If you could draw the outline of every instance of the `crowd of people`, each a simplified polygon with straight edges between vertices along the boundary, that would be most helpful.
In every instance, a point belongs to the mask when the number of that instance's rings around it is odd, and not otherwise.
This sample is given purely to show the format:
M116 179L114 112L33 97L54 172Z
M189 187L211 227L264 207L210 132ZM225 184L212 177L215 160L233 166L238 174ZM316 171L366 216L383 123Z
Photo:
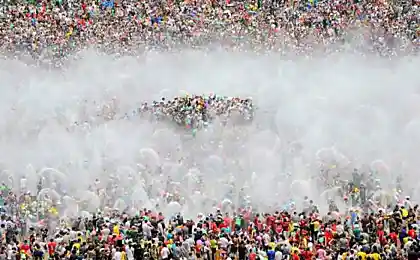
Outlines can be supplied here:
M420 209L407 197L379 208L365 207L367 199L360 194L360 187L353 186L343 198L343 203L349 206L341 210L330 201L330 211L321 213L311 200L304 198L303 206L278 209L268 212L256 212L250 207L236 207L227 211L220 209L198 214L195 218L185 219L181 213L167 216L156 210L142 209L133 215L123 211L101 209L87 217L63 220L60 215L60 205L43 205L37 196L12 192L6 185L1 185L0 259L111 259L120 260L143 259L207 259L211 260L232 259L244 260L317 259L368 260L391 259L418 259L420 255ZM61 60L70 54L92 46L108 52L134 52L148 48L207 47L216 42L231 48L252 48L256 50L293 51L307 51L320 46L349 43L360 38L364 44L359 47L390 54L417 51L419 44L419 2L415 0L402 2L382 0L371 1L359 0L293 0L288 1L268 0L243 1L229 0L161 0L157 1L107 0L74 1L68 0L10 0L0 7L0 51L9 55L29 54L39 61ZM154 118L167 118L189 129L198 129L217 116L230 116L237 111L242 119L252 120L254 107L251 99L234 98L212 95L185 96L172 99L163 99L152 104L145 104L133 114L152 113ZM29 215L36 215L37 222L28 222ZM108 120L115 119L113 113L104 113ZM348 201L349 196L365 201Z
M104 51L121 53L142 51L146 48L159 48L168 49L186 46L191 47L210 46L215 43L234 48L251 48L255 50L294 51L305 51L332 43L348 43L355 39L364 48L369 45L364 51L372 50L394 54L400 51L412 51L417 49L419 36L419 4L417 0L398 1L382 0L371 1L355 0L350 1L338 0L289 0L251 0L247 1L225 0L208 0L204 1L188 0L132 1L100 0L82 1L60 0L55 1L41 0L8 0L0 9L0 47L7 54L28 53L37 58L43 60L54 58L60 59L75 51L89 47L96 47Z
M206 95L191 95L187 94L184 96L179 96L172 99L163 98L159 101L153 101L152 104L144 103L141 107L129 114L125 114L125 117L136 116L147 117L153 120L165 120L194 131L205 127L217 117L225 124L234 117L238 115L240 120L245 122L253 120L254 112L253 102L251 98L228 97L214 94ZM114 113L104 115L109 120L115 119Z
M206 259L211 260L232 259L245 260L318 259L322 260L343 259L351 260L406 259L418 259L420 255L420 232L418 224L420 220L420 209L407 197L401 197L387 205L371 206L370 201L375 200L374 192L366 189L364 185L358 188L354 184L342 189L342 200L347 206L339 210L335 200L329 201L328 212L321 213L315 203L306 196L301 204L291 203L290 207L266 212L257 212L248 206L225 207L221 205L212 212L198 213L195 217L186 219L180 212L166 216L157 210L140 209L134 214L106 207L87 216L75 218L60 218L60 205L36 206L38 222L29 223L25 219L31 204L40 202L40 196L30 196L26 193L18 197L3 183L2 188L2 209L0 225L1 244L0 251L1 259L136 259L189 259ZM59 223L53 227L52 222Z
M162 97L159 101L146 102L142 103L141 106L128 112L119 111L118 106L114 101L104 105L98 113L99 118L106 121L113 120L127 120L138 117L155 122L160 121L172 123L191 132L195 135L196 131L204 128L216 119L220 120L221 124L225 125L232 121L236 124L240 124L253 121L255 109L252 98L231 97L214 94L214 93L198 95L186 93L184 96L176 96L172 98ZM84 124L81 122L75 122L75 126Z

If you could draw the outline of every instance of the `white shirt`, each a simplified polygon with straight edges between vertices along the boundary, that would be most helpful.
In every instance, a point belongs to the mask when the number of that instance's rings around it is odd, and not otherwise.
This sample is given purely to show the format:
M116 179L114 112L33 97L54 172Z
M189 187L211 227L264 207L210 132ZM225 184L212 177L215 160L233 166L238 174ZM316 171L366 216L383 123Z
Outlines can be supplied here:
M142 226L143 231L145 236L151 236L151 228L147 223L143 223Z
M70 239L73 240L75 239L77 234L76 231L71 230L69 234L70 235Z
M129 249L127 246L126 251L127 258L128 260L132 260L134 259L133 252L133 248L130 247Z
M223 248L227 248L229 244L229 242L225 237L221 237L223 238L220 238L221 247Z
M164 247L163 249L162 247L161 254L162 259L166 259L169 258L170 251L169 250L167 247Z
M119 252L115 252L113 259L116 260L121 260L121 252L117 251Z
M105 228L101 231L103 235L103 236L102 240L106 240L108 237L110 233L111 232L109 228Z

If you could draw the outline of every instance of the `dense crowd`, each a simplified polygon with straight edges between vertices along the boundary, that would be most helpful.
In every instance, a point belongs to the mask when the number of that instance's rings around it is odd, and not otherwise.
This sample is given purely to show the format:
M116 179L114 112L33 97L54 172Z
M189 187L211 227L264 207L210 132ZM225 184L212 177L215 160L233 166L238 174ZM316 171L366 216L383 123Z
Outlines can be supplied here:
M354 41L373 50L395 53L403 50L410 51L418 47L419 25L419 5L417 0L397 1L379 0L375 1L313 0L298 1L260 0L243 1L225 0L215 0L199 1L195 0L127 1L103 0L81 1L59 0L55 1L39 0L30 0L24 1L10 0L0 10L0 46L4 53L29 53L34 57L43 59L60 58L70 53L90 46L113 52L133 52L147 48L158 48L169 49L184 46L193 47L208 46L215 42L234 48L248 48L281 51L308 50L331 43L341 43Z
M235 116L243 122L250 121L253 119L254 113L254 109L251 97L249 98L229 97L212 94L208 95L193 95L186 94L186 95L173 98L174 99L163 98L159 101L154 101L151 105L145 103L131 114L131 116L135 116L148 117L153 120L164 120L172 122L187 129L196 130L205 127L213 120L217 117L217 118L221 119L223 124L227 124L229 118L231 121ZM115 119L111 116L108 115L108 119ZM124 117L130 117L127 113ZM239 124L238 120L235 121Z
M342 190L345 194L342 199L348 206L344 209L338 209L335 201L330 200L328 212L322 214L315 203L306 196L301 206L291 202L290 207L266 212L257 212L249 206L230 208L221 207L212 212L198 213L196 217L187 219L179 212L165 217L161 212L144 208L131 215L126 212L105 207L87 216L75 218L60 218L60 205L54 204L32 205L40 203L40 196L31 196L27 193L17 197L4 183L1 188L2 208L0 227L1 242L0 259L180 259L237 259L241 260L320 259L374 260L383 259L418 259L420 255L419 208L411 202L410 197L399 198L388 205L377 204L373 208L368 202L376 199L363 185L359 188L353 185L347 189ZM29 222L24 218L30 218L30 210L37 212L37 222Z
M37 196L13 192L5 185L1 185L0 259L163 259L208 259L269 260L292 259L341 259L345 260L416 259L420 258L420 210L407 196L401 200L397 198L389 205L366 206L368 199L361 195L361 186L353 186L342 196L346 209L338 209L333 200L329 201L329 211L321 213L311 200L305 198L302 206L293 205L268 212L256 212L250 207L237 206L232 210L220 209L199 214L194 218L187 219L180 213L167 216L156 210L142 209L135 214L103 208L88 216L74 219L62 218L60 205L43 201ZM59 60L71 53L89 47L115 52L135 52L142 48L159 48L168 49L185 46L194 47L207 46L215 42L234 48L252 48L257 50L294 51L305 51L332 43L345 43L359 38L373 49L390 54L417 49L419 42L419 2L415 0L403 2L349 0L268 1L198 0L124 1L109 0L105 1L35 0L21 1L11 0L0 7L0 50L6 54L29 54L39 60ZM254 106L251 99L235 98L213 95L188 95L171 99L165 99L144 105L132 114L152 115L153 119L165 118L189 129L199 129L216 117L232 117L236 112L245 121L253 119ZM102 113L107 120L116 120L114 110Z
M155 122L168 122L190 131L195 135L196 131L206 127L217 118L223 126L231 122L238 124L252 122L254 115L256 109L253 104L252 98L231 97L214 94L213 93L200 95L190 94L187 93L183 96L176 96L172 98L162 97L159 101L146 102L142 103L140 107L136 108L131 111L127 112L120 111L118 106L114 101L104 105L98 113L98 119L107 121L112 120L129 120L135 118L139 118ZM74 122L75 126L84 124L84 122Z

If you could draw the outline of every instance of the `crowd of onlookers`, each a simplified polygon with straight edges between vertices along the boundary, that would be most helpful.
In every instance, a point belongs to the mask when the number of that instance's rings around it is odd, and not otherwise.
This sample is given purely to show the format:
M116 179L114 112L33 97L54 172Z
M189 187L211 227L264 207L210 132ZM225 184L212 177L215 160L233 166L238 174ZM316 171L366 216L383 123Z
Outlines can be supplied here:
M282 52L309 50L334 43L355 42L354 46L370 46L366 49L392 52L411 51L418 47L419 29L419 0L377 0L373 1L357 0L252 0L245 1L227 0L161 0L157 1L111 0L87 0L81 1L59 0L9 0L0 9L0 47L4 53L29 53L33 56L41 59L60 58L74 51L90 46L111 52L131 52L142 51L146 48L158 48L167 49L185 46L191 47L210 46L215 43L234 48L250 48L262 50L268 49Z
M47 213L40 222L25 225L13 214L3 211L0 222L1 245L0 250L0 259L113 259L117 260L146 259L173 260L182 259L200 259L219 260L224 259L253 260L310 259L330 260L334 259L351 260L418 259L420 255L420 232L418 224L420 220L420 209L407 197L392 208L369 209L369 212L359 207L350 207L345 210L338 211L333 201L328 212L321 215L316 205L305 196L303 206L298 210L294 207L264 213L254 212L251 207L241 208L228 213L218 209L208 214L198 213L196 217L187 219L178 213L166 217L162 213L142 208L134 215L110 209L74 219L63 218L59 225L54 226L50 224L58 219L57 213L45 207Z
M133 53L150 48L165 49L188 47L211 47L214 43L234 49L251 48L255 50L302 51L353 42L356 49L391 54L418 50L420 34L419 25L420 12L419 1L355 0L290 0L286 1L268 0L243 1L229 0L168 0L148 1L102 0L98 1L42 0L8 0L0 6L0 51L9 55L29 54L38 60L61 60L69 54L88 47L95 47L107 52ZM415 259L420 258L420 210L407 199L392 209L368 210L354 207L338 212L333 206L328 213L321 214L309 199L303 210L281 209L266 213L258 213L247 208L228 213L219 211L199 215L193 219L184 219L180 213L170 217L144 208L135 215L112 211L96 213L89 216L63 221L58 218L59 212L52 206L43 213L42 220L36 223L29 223L23 213L26 198L22 202L12 194L2 190L2 201L0 227L0 259L163 259L208 259L269 260L292 259L340 259L344 260ZM164 99L149 105L145 104L137 113L152 112L154 116L169 117L180 125L194 129L199 128L196 122L207 123L214 115L229 114L236 110L246 119L252 119L252 100L211 96L187 96L169 100ZM38 221L41 216L37 207Z

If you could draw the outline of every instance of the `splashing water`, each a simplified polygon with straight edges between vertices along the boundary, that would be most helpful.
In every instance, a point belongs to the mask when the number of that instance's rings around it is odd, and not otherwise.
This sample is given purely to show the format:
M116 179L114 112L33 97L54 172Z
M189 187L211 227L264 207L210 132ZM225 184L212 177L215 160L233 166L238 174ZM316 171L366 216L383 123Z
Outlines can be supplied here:
M300 202L307 195L320 205L324 205L334 188L325 188L317 182L320 164L332 165L344 175L348 170L361 165L371 165L380 175L381 181L391 188L397 174L404 174L404 185L415 190L415 196L420 195L415 180L419 163L417 156L420 151L420 74L415 72L420 66L420 59L416 57L401 58L393 61L372 57L358 57L341 53L322 58L297 58L290 60L274 53L267 55L218 51L185 51L180 54L150 53L140 57L126 57L116 60L109 56L85 52L82 59L72 63L64 70L49 71L27 66L22 62L2 60L0 74L2 85L0 100L0 112L3 119L0 123L0 164L3 176L16 189L26 189L36 194L38 179L42 177L44 188L40 195L52 200L60 200L65 208L64 215L82 214L106 206L134 212L144 207L153 208L171 215L181 211L188 216L222 207L225 211L248 204L262 211L282 206L291 201ZM129 120L106 121L97 116L105 106L110 106L118 116L139 107L142 102L156 100L164 96L171 98L186 93L214 93L230 96L252 97L257 109L253 124L239 125L231 122L222 128L217 120L194 136L168 123L151 123L147 120L134 117Z

